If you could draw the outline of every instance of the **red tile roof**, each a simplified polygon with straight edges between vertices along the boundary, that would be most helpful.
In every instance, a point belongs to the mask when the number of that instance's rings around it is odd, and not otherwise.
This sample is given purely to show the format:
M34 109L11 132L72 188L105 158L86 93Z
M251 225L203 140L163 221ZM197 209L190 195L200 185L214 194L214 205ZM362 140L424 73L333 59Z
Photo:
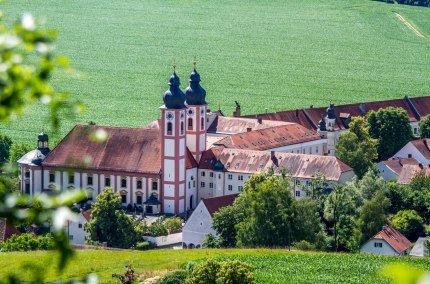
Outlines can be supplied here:
M47 166L71 168L82 168L96 170L101 170L120 171L142 173L159 173L161 168L161 141L159 129L117 127L89 125L76 125L53 150L43 161L43 166ZM197 164L191 154L187 150L186 161L187 168L195 167ZM108 137L103 141L98 141L92 137L99 131L106 133Z
M410 248L412 244L406 237L396 230L390 226L384 226L382 230L372 237L374 239L379 239L384 240L399 254Z
M230 195L227 195L218 197L214 197L205 199L201 199L207 209L211 215L211 216L220 209L228 206L233 205L234 201L238 196L238 194L234 194Z
M221 133L230 134L241 133L246 132L250 130L256 130L263 129L276 126L288 125L292 123L281 121L265 120L261 120L254 118L247 118L231 117L217 116L209 127L208 130L209 133Z
M343 105L335 105L336 124L335 129L337 130L346 129L349 122L349 117L356 116L364 116L371 110L377 111L381 108L392 107L401 107L406 111L411 122L416 122L426 115L430 114L430 96L425 96L427 97L394 99L392 100L358 103ZM273 113L262 114L258 114L262 119L275 120L298 123L307 128L312 129L317 129L318 123L321 118L326 115L326 107L320 107L316 108L310 107L312 108L285 111ZM256 115L247 115L243 117L255 117Z
M409 142L412 143L421 154L428 160L430 160L430 139L420 139L416 140Z
M88 210L81 211L81 213L85 219L89 222L91 218L92 209L88 209Z
M263 172L274 166L280 169L286 169L291 177L310 179L315 178L317 174L323 175L327 180L338 181L343 173L352 172L352 168L347 165L335 157L329 156L298 154L279 152L274 152L272 157L272 152L262 151L254 151L248 150L221 148L220 147L210 149L204 153L200 161L199 169L214 169L215 165L218 167L222 166L224 171L242 173L247 173L251 174Z
M298 124L292 124L267 128L238 134L233 134L213 144L230 148L234 148L254 150L265 150L277 148L311 141L320 140L321 138L317 132L313 130L310 130Z
M420 165L415 165L409 164L411 165L404 165L401 171L397 180L398 185L399 184L410 184L411 180L415 177L417 173L421 172L425 174L426 176L430 176L430 168L426 166Z
M400 158L396 157L382 162L398 176L399 176L402 170L405 165L419 165L419 162L414 158Z

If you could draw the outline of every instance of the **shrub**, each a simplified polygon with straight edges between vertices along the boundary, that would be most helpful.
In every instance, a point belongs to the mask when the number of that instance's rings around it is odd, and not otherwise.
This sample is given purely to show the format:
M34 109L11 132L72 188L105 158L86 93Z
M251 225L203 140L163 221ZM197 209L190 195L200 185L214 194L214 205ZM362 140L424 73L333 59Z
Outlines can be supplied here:
M293 244L293 247L298 250L307 251L309 251L316 250L316 249L315 245L310 243L310 242L303 240L298 242L297 242Z
M203 241L202 246L204 248L217 248L221 247L220 243L221 243L220 239L215 236L214 235L210 233L209 235L208 233Z
M208 261L200 263L194 267L190 276L186 281L186 284L198 284L202 283L209 284L216 284L217 274L220 269L220 263L216 261L210 260L208 260Z
M9 239L4 242L0 243L2 251L20 251L43 250L48 250L53 249L54 245L53 240L51 236L41 237L36 238L33 234L22 234L20 235L12 235Z
M409 240L414 241L419 237L424 235L424 221L422 217L418 215L418 213L414 210L401 210L394 215L392 219L391 224L394 228L398 230L408 238Z
M160 279L157 283L158 284L185 284L188 276L188 271L183 270L179 270L167 274Z
M174 217L165 220L164 223L165 228L168 230L169 234L174 233L180 232L182 230L182 226L183 220L179 217Z
M200 263L192 268L191 275L187 278L186 283L189 284L198 284L202 283L209 284L234 284L238 283L243 284L249 284L254 283L253 268L246 263L237 260L233 261L226 261L220 262L209 260L208 261Z
M142 242L140 242L136 243L135 249L138 250L147 250L155 247L156 245L154 243L146 241Z

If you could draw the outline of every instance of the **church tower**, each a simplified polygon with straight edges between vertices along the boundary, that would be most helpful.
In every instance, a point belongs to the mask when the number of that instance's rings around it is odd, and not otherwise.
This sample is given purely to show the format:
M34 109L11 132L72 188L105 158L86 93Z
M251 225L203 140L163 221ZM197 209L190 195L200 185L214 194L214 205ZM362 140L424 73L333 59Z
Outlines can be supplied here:
M202 154L206 149L206 122L207 102L205 101L206 91L200 86L200 76L194 65L194 69L190 76L189 85L185 90L186 100L188 106L186 126L186 145L198 163Z
M327 134L327 149L328 155L333 156L335 155L335 147L337 138L337 134L335 130L336 118L334 106L334 103L330 102L330 104L326 111L325 123Z
M161 167L162 171L162 211L165 213L179 214L185 211L185 203L186 165L185 161L186 151L186 139L185 122L186 114L185 95L180 89L180 80L175 71L169 80L169 89L163 95L164 104L160 109L162 114L161 123L161 139L162 145L161 147L162 163Z

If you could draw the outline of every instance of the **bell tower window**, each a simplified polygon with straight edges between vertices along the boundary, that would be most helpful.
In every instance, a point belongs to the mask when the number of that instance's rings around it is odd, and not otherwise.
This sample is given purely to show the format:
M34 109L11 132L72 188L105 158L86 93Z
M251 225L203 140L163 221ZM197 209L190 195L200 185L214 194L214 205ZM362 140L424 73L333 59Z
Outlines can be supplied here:
M204 119L202 116L201 121L201 130L204 130Z
M172 130L173 126L171 122L168 122L167 125L167 135L172 135Z
M181 134L184 134L184 123L182 120L180 126L181 124Z
M192 130L193 128L193 119L192 118L188 118L188 130Z

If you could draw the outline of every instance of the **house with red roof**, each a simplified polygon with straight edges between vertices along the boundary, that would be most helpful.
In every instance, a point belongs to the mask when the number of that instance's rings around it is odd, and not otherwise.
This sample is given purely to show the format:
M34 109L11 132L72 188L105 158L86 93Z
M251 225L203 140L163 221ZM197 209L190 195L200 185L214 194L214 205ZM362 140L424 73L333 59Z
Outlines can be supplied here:
M387 160L379 162L376 166L379 171L379 176L383 178L383 179L387 181L395 179L398 179L405 166L409 166L410 165L414 166L418 166L421 164L414 158L408 158L394 157Z
M403 256L408 255L410 250L413 245L406 237L392 227L388 225L383 227L381 231L376 234L360 247L360 253L366 253L378 255Z
M232 194L234 195L229 195L210 198L202 199L187 221L185 225L182 230L182 243L184 248L201 248L204 240L208 234L216 235L216 231L212 227L212 219L215 212L222 208L232 205L239 194Z
M430 139L416 139L418 140L411 141L408 143L393 156L394 157L405 158L414 158L420 163L425 166L429 166L430 164Z

